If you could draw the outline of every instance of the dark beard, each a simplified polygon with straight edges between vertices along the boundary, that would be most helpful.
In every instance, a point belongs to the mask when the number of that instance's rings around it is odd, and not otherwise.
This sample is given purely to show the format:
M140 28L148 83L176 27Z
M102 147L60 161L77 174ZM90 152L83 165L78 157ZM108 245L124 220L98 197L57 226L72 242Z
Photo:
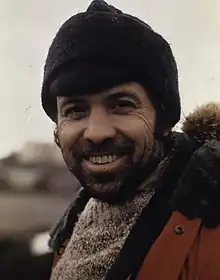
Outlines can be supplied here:
M132 198L135 192L135 189L139 186L143 179L147 174L139 164L135 166L132 166L119 176L115 178L111 178L108 176L101 178L87 177L86 174L80 173L76 173L74 174L78 179L84 188L88 195L104 202L112 204L118 204L123 202Z
M80 168L71 170L72 172L78 179L88 195L104 202L111 204L119 204L132 199L136 193L137 188L141 185L144 180L145 180L152 174L163 157L162 147L158 148L158 142L155 142L153 149L149 152L149 156L147 161L144 165L141 161L139 163L131 165L122 173L118 174L118 177L111 177L111 175L102 174L102 176L96 177L92 177L85 173Z
M115 139L106 141L99 145L83 141L79 141L79 145L75 146L70 160L66 162L69 168L84 188L88 195L95 198L111 204L118 204L130 199L135 195L137 187L154 171L161 158L161 153L157 140L151 151L149 149L146 163L143 163L143 158L139 158L138 162L129 162L127 168L117 174L104 174L94 175L88 174L81 168L83 157L98 153L105 153L121 155L130 154L132 159L132 153L134 153L134 143L124 137L125 136L120 135Z

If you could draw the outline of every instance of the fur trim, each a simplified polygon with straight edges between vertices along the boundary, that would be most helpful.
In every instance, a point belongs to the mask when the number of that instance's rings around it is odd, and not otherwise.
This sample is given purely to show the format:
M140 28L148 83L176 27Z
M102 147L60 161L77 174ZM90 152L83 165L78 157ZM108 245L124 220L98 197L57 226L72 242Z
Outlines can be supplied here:
M184 121L182 129L184 133L188 135L196 145L197 149L193 154L178 183L171 202L172 209L180 211L184 215L191 219L196 218L201 218L207 227L215 227L220 225L220 163L220 104L216 103L209 103L202 106L197 107L195 111L188 115Z
M184 215L191 219L196 218L201 218L203 221L205 226L210 227L214 227L220 225L220 175L219 171L220 167L220 142L215 140L207 142L195 152L182 175L177 185L177 188L171 202L173 209L180 211Z
M210 140L214 139L216 140L220 140L220 103L210 103L206 104L196 108L193 112L186 117L183 123L182 130L185 133L191 138L196 141L199 142L203 142L206 140Z

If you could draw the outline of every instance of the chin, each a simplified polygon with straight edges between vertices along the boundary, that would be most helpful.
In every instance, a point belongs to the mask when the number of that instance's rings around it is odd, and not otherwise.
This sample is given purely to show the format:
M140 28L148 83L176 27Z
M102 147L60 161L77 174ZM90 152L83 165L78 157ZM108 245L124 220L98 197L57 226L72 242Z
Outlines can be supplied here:
M98 183L96 182L92 183L92 182L88 184L87 183L83 184L84 187L86 191L91 197L95 198L104 202L113 203L117 203L118 199L119 199L118 195L120 192L121 187L122 187L120 182L114 182Z
M111 174L100 174L94 177L87 174L84 170L75 168L71 170L71 171L81 184L89 196L110 204L120 204L129 200L133 198L136 193L136 190L142 181L143 177L143 171L139 164L130 168L126 169L123 173L122 171L119 177Z
M111 181L104 183L95 183L90 182L89 184L81 184L84 186L85 190L90 196L94 198L110 204L121 204L127 201L132 199L136 193L136 189L139 184L133 180L128 179L130 180Z

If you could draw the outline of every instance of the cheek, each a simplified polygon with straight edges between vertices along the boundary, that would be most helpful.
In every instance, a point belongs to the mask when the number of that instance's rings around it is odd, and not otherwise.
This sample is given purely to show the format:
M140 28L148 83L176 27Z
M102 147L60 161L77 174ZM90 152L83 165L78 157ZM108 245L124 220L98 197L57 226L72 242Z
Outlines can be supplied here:
M117 126L118 124L118 130L119 130L127 137L135 142L136 148L136 156L140 156L151 149L153 145L154 140L155 120L154 114L151 114L147 115L141 112L137 112L125 117L126 121L125 120L118 121Z
M82 132L82 125L76 124L69 120L62 120L58 125L57 132L58 130L58 135L62 152L65 160L68 160L68 158L70 155L70 153L75 145L76 145L78 140L81 136Z

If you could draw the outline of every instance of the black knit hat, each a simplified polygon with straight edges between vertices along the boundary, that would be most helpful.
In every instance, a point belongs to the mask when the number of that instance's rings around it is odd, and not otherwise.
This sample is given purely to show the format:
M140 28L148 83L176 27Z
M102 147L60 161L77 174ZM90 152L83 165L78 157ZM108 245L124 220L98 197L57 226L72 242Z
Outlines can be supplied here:
M89 93L100 91L127 82L138 82L148 90L150 98L156 109L160 110L163 121L168 125L172 127L179 121L180 115L180 99L178 85L178 76L176 63L169 45L160 35L153 31L151 27L142 21L130 15L126 14L101 0L96 0L91 3L86 12L77 14L73 16L62 25L55 37L50 47L44 70L44 77L42 89L42 104L45 111L52 120L56 121L56 97L62 95L67 95Z

